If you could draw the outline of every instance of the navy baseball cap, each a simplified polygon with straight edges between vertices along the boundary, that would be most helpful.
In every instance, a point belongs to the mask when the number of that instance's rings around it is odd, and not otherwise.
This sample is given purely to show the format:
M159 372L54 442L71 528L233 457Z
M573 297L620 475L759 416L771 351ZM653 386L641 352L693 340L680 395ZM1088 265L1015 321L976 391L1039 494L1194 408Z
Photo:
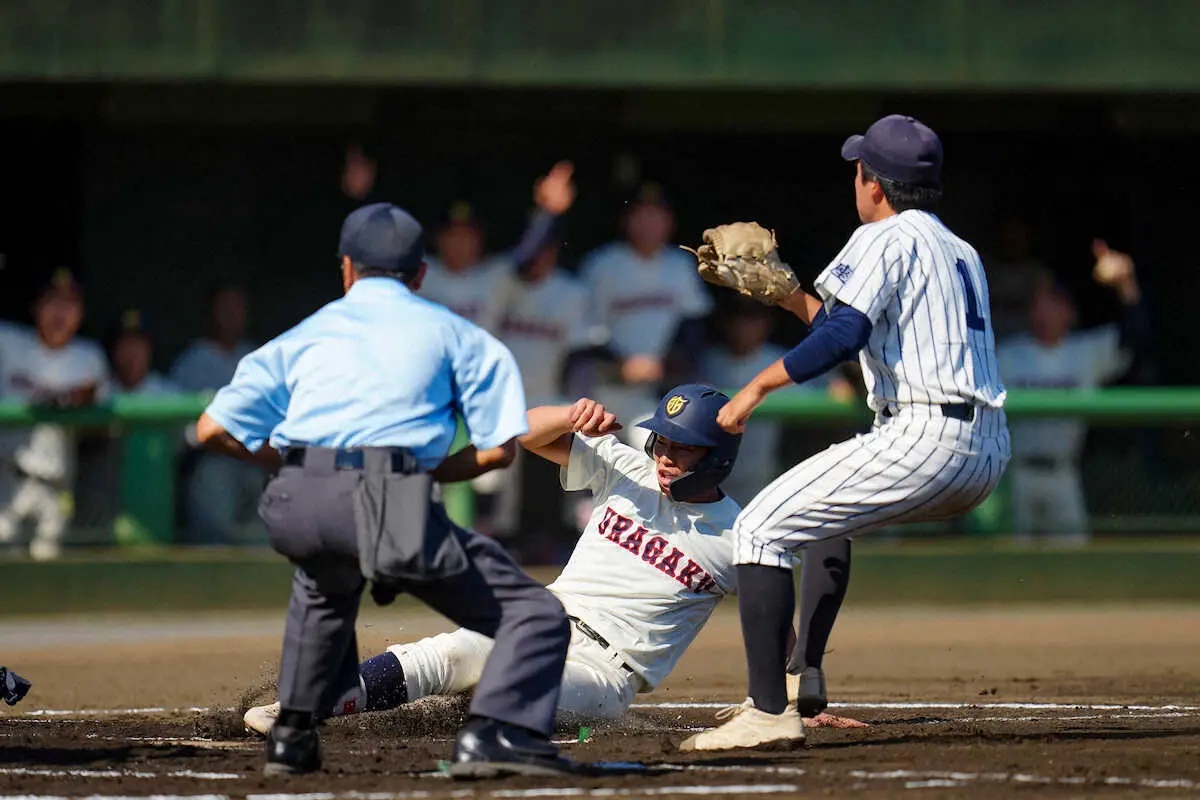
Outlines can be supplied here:
M849 136L842 147L841 156L848 161L860 161L878 176L901 183L940 188L940 174L943 155L941 142L934 131L913 117L901 115L889 115L877 121L868 128L865 134Z
M416 272L423 262L425 253L422 241L422 227L409 213L391 203L374 203L359 208L348 215L342 226L338 252L358 265L397 272Z

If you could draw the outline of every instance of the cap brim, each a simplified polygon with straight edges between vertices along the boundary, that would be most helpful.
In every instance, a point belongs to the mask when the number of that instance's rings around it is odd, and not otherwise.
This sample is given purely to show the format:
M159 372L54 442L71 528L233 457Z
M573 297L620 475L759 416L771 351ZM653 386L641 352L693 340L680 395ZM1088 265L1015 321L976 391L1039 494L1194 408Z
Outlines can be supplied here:
M847 138L841 149L841 154L844 160L849 161L859 160L861 157L861 144L864 139L864 135L855 134Z

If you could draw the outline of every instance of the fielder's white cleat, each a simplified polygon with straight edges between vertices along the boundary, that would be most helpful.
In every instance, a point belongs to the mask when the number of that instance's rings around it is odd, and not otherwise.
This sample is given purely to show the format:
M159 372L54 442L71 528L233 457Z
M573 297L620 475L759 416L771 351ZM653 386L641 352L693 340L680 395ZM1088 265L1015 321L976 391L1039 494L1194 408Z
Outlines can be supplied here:
M265 736L273 726L280 715L281 707L279 701L268 705L253 707L246 712L243 718L244 724L247 731Z
M772 714L758 710L751 699L747 698L741 705L723 709L717 713L717 720L728 720L722 726L692 736L682 742L680 749L684 751L707 751L762 747L767 746L789 748L801 746L805 739L804 724L794 704L789 704L781 714Z

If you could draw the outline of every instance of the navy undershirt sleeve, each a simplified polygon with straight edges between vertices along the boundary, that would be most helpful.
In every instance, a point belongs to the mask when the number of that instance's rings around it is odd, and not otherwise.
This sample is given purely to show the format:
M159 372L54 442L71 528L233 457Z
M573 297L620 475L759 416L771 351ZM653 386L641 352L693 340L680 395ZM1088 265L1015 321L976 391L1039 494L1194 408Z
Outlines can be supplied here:
M827 315L824 308L814 317L811 332L802 342L783 356L782 361L786 371L793 382L802 383L826 372L844 362L853 359L869 340L872 329L871 322L865 315L848 305L837 303Z
M523 270L534 260L541 249L554 241L554 229L557 216L543 210L539 210L535 213L524 231L520 240L509 254L510 260L517 266L518 270Z

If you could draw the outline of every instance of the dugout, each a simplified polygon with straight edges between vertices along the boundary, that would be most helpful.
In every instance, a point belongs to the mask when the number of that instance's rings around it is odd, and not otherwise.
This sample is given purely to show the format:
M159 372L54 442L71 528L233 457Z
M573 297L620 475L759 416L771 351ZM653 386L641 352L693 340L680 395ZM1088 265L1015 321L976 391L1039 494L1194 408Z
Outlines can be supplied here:
M1155 326L1153 380L1184 385L1200 382L1193 365L1200 343L1189 316L1200 285L1187 226L1197 169L1193 143L1200 128L1200 18L1189 1L1069 0L1048 6L1035 0L854 0L833 5L815 0L609 0L605 2L377 0L275 4L214 0L60 0L0 5L0 165L7 180L0 210L0 250L6 257L0 316L22 319L36 283L60 263L75 267L85 279L89 313L85 332L98 337L122 308L147 309L157 330L161 368L204 326L204 291L217 280L237 278L251 291L253 335L268 338L337 294L333 254L340 218L355 204L339 190L345 147L360 142L379 164L372 199L393 199L428 221L465 196L477 206L495 248L514 241L527 213L530 182L558 157L576 160L581 197L568 222L567 265L614 235L622 201L639 178L661 181L678 209L679 241L692 242L714 221L753 217L777 229L785 256L807 281L836 250L855 223L847 168L836 155L842 139L883 114L903 109L931 123L947 143L945 220L990 256L1002 218L1021 215L1036 227L1035 251L1077 290L1087 321L1107 318L1110 298L1090 285L1088 243L1097 234L1136 254ZM1189 448L1176 442L1125 506L1159 495L1168 507L1195 482L1177 466L1195 463Z

